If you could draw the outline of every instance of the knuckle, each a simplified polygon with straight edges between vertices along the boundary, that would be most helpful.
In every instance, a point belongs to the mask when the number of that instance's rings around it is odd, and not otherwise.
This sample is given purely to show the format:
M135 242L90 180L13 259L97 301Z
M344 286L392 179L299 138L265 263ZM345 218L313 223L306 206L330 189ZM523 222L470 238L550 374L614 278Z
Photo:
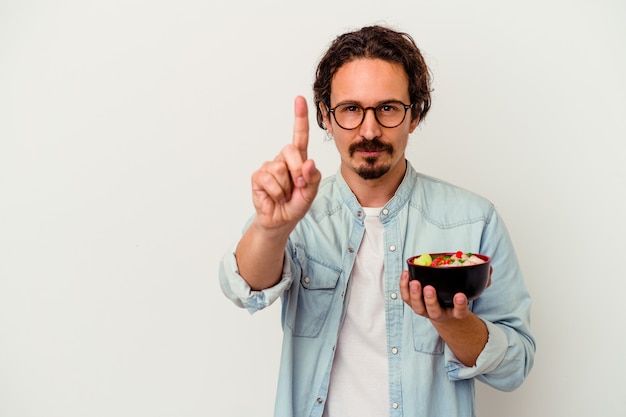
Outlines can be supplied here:
M284 146L281 152L281 154L286 155L290 155L297 151L297 149L295 145L293 144L288 144Z
M286 175L288 172L288 168L286 163L284 162L278 162L273 165L272 170L272 171L275 175L280 177Z

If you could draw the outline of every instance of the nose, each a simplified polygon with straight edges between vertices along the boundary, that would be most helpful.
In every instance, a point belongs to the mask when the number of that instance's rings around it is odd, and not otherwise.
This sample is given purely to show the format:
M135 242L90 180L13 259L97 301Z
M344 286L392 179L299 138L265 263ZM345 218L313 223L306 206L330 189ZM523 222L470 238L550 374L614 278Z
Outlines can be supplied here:
M375 116L375 108L369 107L364 110L364 118L359 130L359 134L366 140L371 140L375 138L380 137L381 133L381 126L378 122ZM368 111L371 110L371 112Z

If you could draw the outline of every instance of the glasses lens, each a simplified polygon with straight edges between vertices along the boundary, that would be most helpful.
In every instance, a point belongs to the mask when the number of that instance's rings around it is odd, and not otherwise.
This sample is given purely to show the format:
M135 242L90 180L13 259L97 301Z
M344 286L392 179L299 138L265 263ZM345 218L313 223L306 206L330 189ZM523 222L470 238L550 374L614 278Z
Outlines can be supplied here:
M344 129L353 129L359 126L363 119L363 108L357 105L353 104L344 104L336 107L334 111L334 115L337 123Z
M375 107L364 108L357 104L348 103L339 105L332 110L336 121L340 127L350 130L360 126L364 119L364 114L367 110L372 109L379 124L387 128L393 128L399 126L404 120L406 112L409 107L398 101L391 101L379 105Z
M390 102L379 105L376 109L376 117L378 121L382 126L387 127L395 127L402 123L404 119L406 111L404 104L399 102Z

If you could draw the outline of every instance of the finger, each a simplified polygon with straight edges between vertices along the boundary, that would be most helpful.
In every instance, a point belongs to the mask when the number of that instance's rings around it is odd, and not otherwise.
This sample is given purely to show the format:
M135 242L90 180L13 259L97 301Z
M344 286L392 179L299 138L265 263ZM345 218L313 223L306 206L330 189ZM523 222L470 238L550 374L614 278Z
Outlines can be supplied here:
M308 159L308 151L309 129L308 110L307 103L304 97L299 96L295 98L294 108L295 114L293 136L293 145L299 150L302 162Z
M428 317L428 313L423 297L423 291L420 282L416 280L409 281L409 288L410 304L415 313L423 316Z
M458 319L465 318L469 313L468 304L468 300L465 294L461 293L456 293L453 299L454 306L453 311L453 316Z
M287 168L290 181L297 187L306 187L306 180L304 179L302 170L305 160L302 160L300 151L292 144L289 144L282 149L280 154L276 158L275 162L281 162L285 164Z
M321 180L321 174L319 170L317 170L314 160L309 159L303 163L302 168L302 174L307 184L318 184Z
M402 272L400 280L400 291L402 300L411 307L416 314L421 315L425 315L426 311L422 299L422 292L420 283L416 280L409 280L409 274L406 270Z
M307 202L312 203L317 193L322 176L320 172L316 167L314 161L309 159L303 163L302 168L302 175L304 180L305 186L302 190L303 197Z
M429 286L424 287L423 292L424 305L429 317L435 319L439 317L442 313L442 309L437 298L436 291L433 286L427 285Z
M417 314L424 314L424 306L422 302L422 291L418 280L409 280L409 271L402 271L400 278L400 296L405 303Z
M401 297L403 301L410 305L409 281L409 275L408 271L404 270L406 271L402 271L399 284Z
M262 168L253 174L252 179L252 187L254 192L266 195L275 202L280 203L289 200L292 192L292 186L287 167L284 162L266 162Z

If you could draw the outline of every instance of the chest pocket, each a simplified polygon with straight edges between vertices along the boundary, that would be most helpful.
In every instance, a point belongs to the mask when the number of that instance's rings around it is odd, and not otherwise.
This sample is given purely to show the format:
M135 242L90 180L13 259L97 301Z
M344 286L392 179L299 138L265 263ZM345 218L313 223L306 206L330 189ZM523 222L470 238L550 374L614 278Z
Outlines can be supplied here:
M444 343L438 333L428 319L414 314L409 307L409 312L411 315L413 335L414 347L417 352L420 352L435 355L443 354L444 348Z
M296 298L297 304L288 309L290 313L287 319L287 323L295 336L308 337L314 337L318 336L327 318L334 299L342 299L336 295L337 285L342 269L307 255L302 265L302 271ZM341 310L341 304L334 309Z
M411 314L414 345L415 351L436 355L444 353L444 342L428 319L422 317L415 314ZM471 312L473 309L473 300L468 305ZM408 312L411 313L410 307Z

